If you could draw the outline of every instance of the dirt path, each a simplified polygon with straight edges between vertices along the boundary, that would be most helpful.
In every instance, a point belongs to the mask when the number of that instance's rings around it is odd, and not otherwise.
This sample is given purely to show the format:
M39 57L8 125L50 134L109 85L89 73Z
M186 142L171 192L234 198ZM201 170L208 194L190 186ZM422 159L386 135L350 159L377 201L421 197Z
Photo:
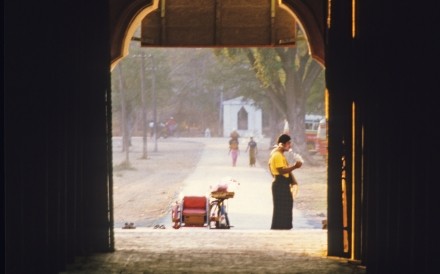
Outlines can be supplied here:
M187 139L171 138L158 140L158 147L157 152L154 152L154 143L148 142L147 148L148 154L148 159L141 159L142 155L142 139L139 137L133 137L129 155L130 169L120 168L125 159L125 154L122 150L120 138L114 137L113 142L113 164L114 168L113 172L114 188L114 217L115 227L121 227L127 222L132 222L138 226L152 226L155 221L168 214L171 203L175 200L182 186L181 184L185 178L189 174L193 171L198 161L203 150L203 144Z

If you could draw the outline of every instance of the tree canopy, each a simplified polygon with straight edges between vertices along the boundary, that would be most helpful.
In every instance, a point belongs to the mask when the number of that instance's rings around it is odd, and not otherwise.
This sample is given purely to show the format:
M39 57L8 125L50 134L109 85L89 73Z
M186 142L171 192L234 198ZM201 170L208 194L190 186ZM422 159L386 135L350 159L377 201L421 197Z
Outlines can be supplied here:
M263 92L249 93L244 93L245 96L263 104L270 105L277 111L272 111L271 127L273 141L281 132L279 125L285 120L289 123L289 132L292 136L295 149L305 156L306 160L312 161L308 156L308 152L306 144L305 127L305 116L308 111L318 114L324 114L324 71L322 66L311 57L308 51L307 42L302 32L298 30L298 39L295 46L287 47L265 48L226 48L216 50L216 56L225 56L231 60L231 62L236 62L246 57L254 72L255 76L260 82Z
M112 96L114 119L120 121L114 125L115 131L119 128L119 132L129 136L147 124L140 124L142 109L150 122L153 117L153 105L155 101L158 122L164 121L171 116L175 117L179 125L180 135L201 136L204 129L209 126L213 135L221 136L221 117L219 117L222 101L242 96L246 99L251 99L262 109L265 119L272 142L283 131L283 120L289 123L289 131L293 139L295 149L307 158L307 149L305 139L305 114L324 114L324 69L309 54L306 39L299 29L296 46L269 48L224 48L220 49L198 48L141 48L138 42L131 42L130 54L117 65L121 67L112 72ZM128 127L127 133L122 133L124 124ZM156 100L152 97L155 89Z

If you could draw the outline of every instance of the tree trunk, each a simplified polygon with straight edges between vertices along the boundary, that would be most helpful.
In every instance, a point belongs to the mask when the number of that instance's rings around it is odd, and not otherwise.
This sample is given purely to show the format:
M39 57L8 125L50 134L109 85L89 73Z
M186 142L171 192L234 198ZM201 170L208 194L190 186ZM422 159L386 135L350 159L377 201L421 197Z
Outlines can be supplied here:
M121 119L122 135L122 150L125 151L125 157L126 155L125 163L129 165L129 133L127 117L126 108L126 103L124 93L123 77L122 72L122 64L119 64L118 68L119 76L119 94L120 94L122 121Z
M142 122L143 142L143 148L142 159L147 159L147 115L146 106L145 89L144 85L145 69L145 57L144 53L141 57L141 73L140 77L141 83L141 90L142 118Z
M283 59L285 63L284 68L286 72L286 100L287 104L286 109L286 118L289 124L289 129L293 144L293 151L300 154L303 158L305 162L312 165L316 164L316 162L311 155L307 146L305 130L305 117L306 93L302 85L304 77L304 73L298 73L293 66L296 50L288 50L286 58ZM305 70L299 70L303 72Z

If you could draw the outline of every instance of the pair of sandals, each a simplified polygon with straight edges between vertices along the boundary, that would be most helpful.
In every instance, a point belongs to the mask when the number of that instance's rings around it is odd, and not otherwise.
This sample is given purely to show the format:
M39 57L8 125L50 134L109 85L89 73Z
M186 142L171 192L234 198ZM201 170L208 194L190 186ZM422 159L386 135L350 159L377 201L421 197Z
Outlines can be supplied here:
M167 228L163 225L156 225L155 224L154 229L165 229Z
M134 229L137 227L133 224L135 223L125 223L124 227L121 228L126 229Z

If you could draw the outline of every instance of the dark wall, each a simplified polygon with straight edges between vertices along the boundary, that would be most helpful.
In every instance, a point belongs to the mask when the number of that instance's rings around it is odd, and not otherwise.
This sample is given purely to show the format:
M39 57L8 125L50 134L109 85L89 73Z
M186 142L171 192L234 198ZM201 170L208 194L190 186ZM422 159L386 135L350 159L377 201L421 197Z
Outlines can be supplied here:
M329 230L338 231L329 240L329 255L346 255L340 252L343 227L341 225L341 209L337 202L340 198L342 179L348 180L349 185L353 182L352 171L356 174L356 187L348 191L357 191L362 203L357 210L359 232L356 236L360 247L355 252L367 267L367 273L432 273L434 269L434 242L438 242L434 222L438 212L437 195L434 190L434 184L438 181L437 170L439 147L432 140L439 140L434 124L439 114L438 102L433 97L438 91L436 75L438 70L428 68L438 63L438 44L433 32L433 26L438 25L433 7L418 6L411 1L400 1L396 3L386 3L382 1L357 1L357 21L356 38L351 38L351 1L332 1L332 24L326 35L326 61L327 81L330 97L329 142ZM348 164L346 179L341 174L342 156ZM356 118L356 139L352 139L352 118L353 113ZM351 154L354 146L357 150L356 154ZM349 227L349 234L355 228ZM356 164L351 165L353 159Z
M25 1L5 1L4 64L4 132L5 248L6 273L55 273L64 268L66 263L73 261L74 256L90 252L111 250L111 236L108 230L110 220L107 216L110 201L103 194L111 190L107 167L109 151L106 129L108 116L106 98L110 90L108 12L108 1Z

